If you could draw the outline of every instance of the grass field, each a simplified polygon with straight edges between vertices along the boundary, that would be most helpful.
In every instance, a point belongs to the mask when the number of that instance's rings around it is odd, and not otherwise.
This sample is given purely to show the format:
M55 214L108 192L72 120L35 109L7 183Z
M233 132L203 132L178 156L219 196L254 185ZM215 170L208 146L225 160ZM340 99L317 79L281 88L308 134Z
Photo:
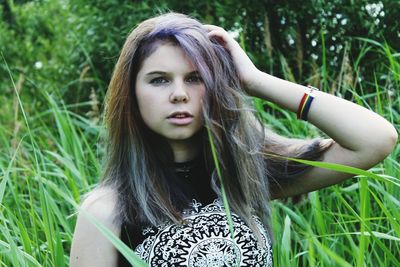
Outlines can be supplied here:
M97 101L95 96L88 102L65 105L59 95L59 84L49 84L48 88L36 87L29 73L24 74L11 66L7 66L9 76L1 80L14 91L12 98L0 98L2 107L0 136L0 266L68 266L70 246L76 219L76 208L81 196L95 186L101 171L101 160L104 149L99 140L102 133ZM400 266L400 148L398 144L389 157L367 172L363 172L342 184L311 193L301 203L293 204L289 202L273 201L273 225L276 241L273 248L275 266ZM400 121L400 54L391 50L389 45L366 39L360 40L366 46L352 66L344 58L339 77L329 77L324 64L317 72L325 90L342 96L347 95L349 99L378 113L390 121L399 129ZM295 115L272 104L256 100L256 106L265 120L281 134L299 137L314 137L322 134L310 124L295 119ZM367 52L376 54L383 58L379 70L374 77L359 78L357 74ZM22 89L27 82L35 89L35 93L45 106L37 110L30 99L25 95ZM290 70L282 59L282 65L287 79L291 79ZM76 113L77 107L92 110L90 114ZM6 67L7 53L3 50L4 56L1 60ZM372 93L364 93L364 88L373 88ZM268 106L268 112L263 111L263 106ZM316 79L312 75L309 80Z

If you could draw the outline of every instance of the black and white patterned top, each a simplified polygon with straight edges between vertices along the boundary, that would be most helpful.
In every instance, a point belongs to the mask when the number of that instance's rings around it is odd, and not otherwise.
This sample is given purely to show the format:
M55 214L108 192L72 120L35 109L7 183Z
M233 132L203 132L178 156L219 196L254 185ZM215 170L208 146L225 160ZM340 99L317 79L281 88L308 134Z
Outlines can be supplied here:
M252 216L262 236L262 244L258 242L253 232L237 214L231 213L234 231L233 240L231 236L229 226L222 202L216 196L209 185L209 179L206 184L201 180L203 173L198 169L193 175L180 174L181 178L185 179L184 183L190 184L190 191L185 185L184 187L194 198L187 209L183 210L182 215L185 223L181 225L169 223L141 228L133 225L127 226L121 232L121 239L126 243L146 262L152 267L158 266L165 267L179 266L198 267L252 266L257 267L273 267L271 240L265 228L257 216ZM118 266L130 266L120 254Z
M159 226L155 229L150 227L143 230L143 235L149 235L136 249L136 253L151 266L177 266L200 267L249 266L257 267L268 266L272 266L272 256L271 243L266 231L259 220L255 217L256 223L260 230L263 239L264 247L257 241L250 228L236 215L232 214L234 233L234 238L231 240L227 218L222 203L216 199L213 203L205 206L193 199L191 210L185 210L183 216L187 223L184 225L164 224Z

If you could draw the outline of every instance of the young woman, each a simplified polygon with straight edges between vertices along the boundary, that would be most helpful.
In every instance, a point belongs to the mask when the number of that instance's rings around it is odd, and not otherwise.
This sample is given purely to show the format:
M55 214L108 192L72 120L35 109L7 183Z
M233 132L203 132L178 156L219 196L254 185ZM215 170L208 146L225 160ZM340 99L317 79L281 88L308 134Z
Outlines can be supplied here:
M138 25L127 38L114 71L106 98L105 120L108 132L107 155L102 182L83 200L82 207L117 235L151 266L237 266L272 266L269 200L297 195L339 183L352 175L296 163L283 157L290 157L336 163L367 169L382 161L392 150L397 140L397 133L391 124L375 113L343 99L271 76L257 69L236 41L223 28L203 24L182 14L169 13L145 21ZM78 216L70 257L71 266L128 266L128 264L107 239L82 214ZM281 137L266 129L250 107L248 95L262 98L297 113L299 118L307 120L328 135L330 139L299 140ZM232 213L234 235L232 239L221 198L221 190L225 190ZM214 143L223 182L219 180L209 143Z

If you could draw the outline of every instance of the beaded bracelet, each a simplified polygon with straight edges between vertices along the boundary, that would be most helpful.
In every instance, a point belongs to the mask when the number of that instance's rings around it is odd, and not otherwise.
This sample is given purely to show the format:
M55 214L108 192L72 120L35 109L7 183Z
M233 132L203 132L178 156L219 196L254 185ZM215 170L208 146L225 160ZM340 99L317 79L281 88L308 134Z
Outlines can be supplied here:
M307 121L307 116L312 102L315 96L313 93L314 90L318 91L318 89L309 85L307 86L310 90L305 92L300 102L297 113L297 119L301 119Z

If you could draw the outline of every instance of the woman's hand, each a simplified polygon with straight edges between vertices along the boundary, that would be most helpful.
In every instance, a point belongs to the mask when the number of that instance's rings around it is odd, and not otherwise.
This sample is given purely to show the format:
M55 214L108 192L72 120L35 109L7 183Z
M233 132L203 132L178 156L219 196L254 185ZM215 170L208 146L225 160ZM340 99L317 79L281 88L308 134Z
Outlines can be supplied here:
M255 79L256 75L260 72L253 63L235 39L229 35L229 33L222 28L214 25L204 25L204 26L208 32L208 36L211 38L215 38L224 48L228 50L232 57L237 71L239 75L242 84L249 94L251 94L251 90L252 84Z

